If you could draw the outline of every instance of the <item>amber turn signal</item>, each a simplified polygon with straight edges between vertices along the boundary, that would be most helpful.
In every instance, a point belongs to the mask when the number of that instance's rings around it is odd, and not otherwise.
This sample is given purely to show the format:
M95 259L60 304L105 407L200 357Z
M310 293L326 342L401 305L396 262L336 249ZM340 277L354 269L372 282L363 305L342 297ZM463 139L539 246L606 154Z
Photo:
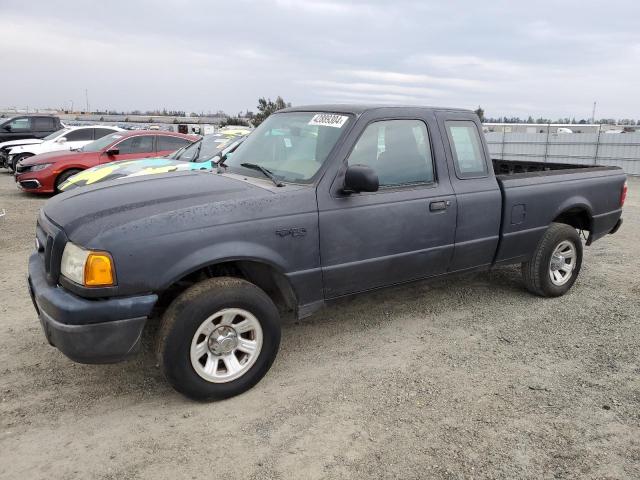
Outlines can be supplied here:
M114 286L114 281L113 262L110 255L105 252L90 252L85 263L84 282L85 286L92 287Z

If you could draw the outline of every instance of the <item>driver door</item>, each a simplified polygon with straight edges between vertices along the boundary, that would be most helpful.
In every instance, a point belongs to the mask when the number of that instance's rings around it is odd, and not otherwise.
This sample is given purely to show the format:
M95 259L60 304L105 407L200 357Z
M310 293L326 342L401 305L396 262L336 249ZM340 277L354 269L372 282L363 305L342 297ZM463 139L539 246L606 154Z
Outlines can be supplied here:
M378 192L347 194L342 193L338 175L329 196L319 198L320 245L325 298L331 298L446 273L453 252L456 223L456 200L447 174L436 175L434 150L428 133L432 127L437 137L437 126L420 118L373 121L364 128L346 160L348 165L363 164L372 168L378 175L380 186Z

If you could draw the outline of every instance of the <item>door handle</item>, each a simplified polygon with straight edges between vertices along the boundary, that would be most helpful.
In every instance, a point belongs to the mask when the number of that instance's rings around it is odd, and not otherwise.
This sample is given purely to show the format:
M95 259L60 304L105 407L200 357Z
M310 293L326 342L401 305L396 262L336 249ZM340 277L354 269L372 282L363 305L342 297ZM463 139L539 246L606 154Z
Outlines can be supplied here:
M436 211L441 211L446 209L451 203L450 201L432 201L429 206L429 210L433 212Z

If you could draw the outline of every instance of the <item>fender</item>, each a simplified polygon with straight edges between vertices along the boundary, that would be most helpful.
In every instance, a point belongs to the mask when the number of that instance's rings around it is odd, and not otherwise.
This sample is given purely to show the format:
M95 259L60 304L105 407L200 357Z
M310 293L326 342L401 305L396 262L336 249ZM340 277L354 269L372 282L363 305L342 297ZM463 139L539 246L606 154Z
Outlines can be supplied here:
M591 221L593 217L593 209L590 201L583 196L577 195L567 199L563 201L550 218L548 223L550 223L556 218L562 214L570 210L577 209L586 211Z
M165 272L160 281L159 290L164 290L186 276L205 267L225 262L244 260L262 263L270 266L283 275L287 275L286 261L278 252L259 244L247 241L232 241L221 243L216 243L190 253L181 259Z

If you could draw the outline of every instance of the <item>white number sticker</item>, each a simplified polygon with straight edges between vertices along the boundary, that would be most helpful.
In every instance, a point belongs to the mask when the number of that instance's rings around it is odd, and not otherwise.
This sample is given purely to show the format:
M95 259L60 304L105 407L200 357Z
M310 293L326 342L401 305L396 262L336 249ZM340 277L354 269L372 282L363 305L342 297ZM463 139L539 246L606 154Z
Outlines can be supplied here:
M333 114L317 114L309 121L308 125L324 126L337 128L341 128L345 124L348 119L348 116L339 115Z

